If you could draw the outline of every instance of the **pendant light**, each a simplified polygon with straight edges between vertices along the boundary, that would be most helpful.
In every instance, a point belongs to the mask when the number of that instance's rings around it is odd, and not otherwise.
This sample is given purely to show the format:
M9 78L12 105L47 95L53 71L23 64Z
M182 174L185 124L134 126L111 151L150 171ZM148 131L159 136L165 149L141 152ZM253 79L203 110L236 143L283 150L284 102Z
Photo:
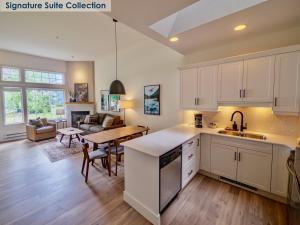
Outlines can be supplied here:
M114 24L115 28L115 38L116 60L116 79L112 82L110 86L109 93L115 95L125 95L125 89L123 83L119 80L118 79L117 75L118 69L117 62L118 64L117 57L117 32L116 25L118 21L115 19L113 19Z

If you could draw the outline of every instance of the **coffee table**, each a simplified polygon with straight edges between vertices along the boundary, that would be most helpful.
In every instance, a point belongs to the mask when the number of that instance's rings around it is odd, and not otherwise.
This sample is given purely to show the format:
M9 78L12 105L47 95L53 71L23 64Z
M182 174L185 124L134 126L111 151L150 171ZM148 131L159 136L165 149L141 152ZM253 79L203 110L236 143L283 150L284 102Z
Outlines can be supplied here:
M79 134L83 133L85 131L80 130L76 128L71 127L69 128L59 129L57 130L61 135L60 141L61 143L64 136L69 136L69 149L71 145L71 141L74 139L78 139L80 143L80 139Z

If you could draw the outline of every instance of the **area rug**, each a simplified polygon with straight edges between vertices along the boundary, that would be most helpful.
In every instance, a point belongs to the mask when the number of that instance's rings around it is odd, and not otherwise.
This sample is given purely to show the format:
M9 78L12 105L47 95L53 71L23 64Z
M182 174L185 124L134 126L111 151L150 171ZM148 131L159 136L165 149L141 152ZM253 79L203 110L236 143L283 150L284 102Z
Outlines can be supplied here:
M55 162L64 159L75 156L82 152L82 145L77 140L73 140L70 148L68 148L68 140L61 143L59 141L57 137L53 139L37 142L37 147L41 149L46 155L51 162Z

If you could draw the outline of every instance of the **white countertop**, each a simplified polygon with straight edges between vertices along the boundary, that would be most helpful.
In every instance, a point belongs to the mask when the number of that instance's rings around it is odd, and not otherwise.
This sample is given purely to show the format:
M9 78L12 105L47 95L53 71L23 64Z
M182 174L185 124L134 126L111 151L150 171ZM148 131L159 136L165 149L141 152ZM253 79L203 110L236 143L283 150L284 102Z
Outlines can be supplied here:
M235 136L231 136L220 134L217 132L222 129L202 128L196 128L193 126L185 124L180 124L180 125L162 130L153 133L122 143L122 145L153 156L158 157L178 146L192 138L197 135L202 133L207 134L223 136L232 138L236 138L240 139L273 144L277 144L286 146L291 149L295 149L298 144L298 138L296 137L276 135L274 134L261 133L268 138L265 140L261 140L249 138Z

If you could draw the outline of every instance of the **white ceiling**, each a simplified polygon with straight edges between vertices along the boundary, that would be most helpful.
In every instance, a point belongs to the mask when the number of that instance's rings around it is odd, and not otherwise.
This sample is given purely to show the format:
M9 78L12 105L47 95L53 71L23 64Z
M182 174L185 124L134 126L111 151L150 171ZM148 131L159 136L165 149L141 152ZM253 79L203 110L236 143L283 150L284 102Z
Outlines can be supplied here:
M100 13L31 13L27 12L19 13L0 13L0 49L8 50L69 61L80 60L86 61L95 59L105 55L114 53L115 48L114 41L114 25L111 18L107 15ZM120 50L128 48L136 43L144 36L124 25L118 22L117 26L118 30L118 46Z
M113 26L110 16L116 17L121 23L118 23L119 42L119 50L129 48L136 44L143 39L143 35L133 30L134 29L166 45L183 54L188 54L199 50L240 40L250 35L255 35L300 25L300 0L269 0L266 2L211 22L182 33L177 36L181 39L176 43L170 43L166 38L149 28L150 25L196 2L195 0L112 0L112 12L107 15L99 13L0 13L0 49L8 50L70 61L75 60L94 60L105 55L114 53ZM249 27L244 31L239 33L233 32L233 26L242 23L246 23Z
M166 17L151 25L150 28L167 38L173 36L177 35L184 32L192 29L221 18L243 10L261 3L267 0L245 0L241 1L231 0L222 0L224 1L216 0L202 0L194 3Z
M266 33L272 31L281 30L300 25L300 0L269 0L260 4L221 18L182 33L178 35L180 41L175 43L170 43L166 37L164 37L151 29L150 26L160 20L198 1L196 0L146 0L112 0L112 11L110 14L129 26L162 43L170 47L183 54L189 54L193 52L237 41L242 39L250 35L254 35ZM233 31L233 27L242 23L247 24L247 29L238 33ZM215 11L210 12L215 14Z

